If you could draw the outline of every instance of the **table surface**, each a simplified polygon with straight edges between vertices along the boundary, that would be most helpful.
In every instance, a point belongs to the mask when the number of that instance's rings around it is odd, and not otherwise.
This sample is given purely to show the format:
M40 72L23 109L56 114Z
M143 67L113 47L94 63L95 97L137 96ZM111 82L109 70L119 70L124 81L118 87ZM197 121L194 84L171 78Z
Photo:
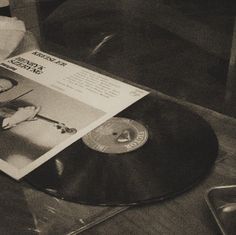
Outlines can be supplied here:
M199 114L211 124L218 138L220 147L218 157L207 177L196 186L190 190L175 198L164 201L143 206L139 206L131 207L114 217L81 233L84 234L93 235L106 234L133 234L137 235L150 234L220 234L218 227L211 214L209 209L206 204L204 197L207 190L212 187L222 185L231 185L236 183L236 120L227 116L218 113L211 110L170 97L158 92L159 98L167 99L185 106L191 110ZM7 178L3 175L0 175L0 180L4 179L5 184L1 186L0 200L1 204L0 213L3 217L8 215L3 208L11 208L10 215L17 209L17 216L21 216L16 220L24 222L24 217L31 218L32 227L35 222L30 210L24 209L29 206L23 199L16 201L16 197L22 193L21 185ZM12 234L19 234L18 228L14 226L14 220L9 219L9 224L13 224ZM25 232L25 234L32 234L32 231ZM14 209L13 205L17 207Z

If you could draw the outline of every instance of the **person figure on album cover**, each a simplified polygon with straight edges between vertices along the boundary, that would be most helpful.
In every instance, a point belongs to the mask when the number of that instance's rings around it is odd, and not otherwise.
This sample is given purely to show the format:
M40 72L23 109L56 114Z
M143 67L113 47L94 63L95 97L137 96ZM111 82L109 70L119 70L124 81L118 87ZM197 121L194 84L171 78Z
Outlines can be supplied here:
M26 106L28 107L20 107L15 113L8 117L4 116L0 116L0 130L4 130L9 129L17 125L22 122L36 120L35 117L39 111L40 109L40 107L30 106Z
M11 89L15 86L17 86L18 82L15 80L8 77L5 77L1 76L0 79L0 93L2 93Z
M39 112L40 108L41 107L30 106L26 106L28 107L21 107L16 110L13 114L9 115L1 115L1 111L0 114L0 130L3 130L11 128L22 122L27 121L35 120L35 117L38 112ZM11 89L15 86L17 86L18 82L13 79L6 77L0 77L0 94L7 91ZM0 104L0 109L4 108L3 107L2 108Z

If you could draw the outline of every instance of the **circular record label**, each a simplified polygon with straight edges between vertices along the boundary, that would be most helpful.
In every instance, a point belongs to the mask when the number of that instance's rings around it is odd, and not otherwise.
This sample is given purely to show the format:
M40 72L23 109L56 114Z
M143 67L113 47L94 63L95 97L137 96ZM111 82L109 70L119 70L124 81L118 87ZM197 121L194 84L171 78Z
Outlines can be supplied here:
M129 152L139 148L144 145L148 138L148 132L146 128L141 124L136 121L130 119L124 118L114 117L109 120L100 126L90 132L82 138L83 142L90 148L97 151L104 153L109 153L113 154Z

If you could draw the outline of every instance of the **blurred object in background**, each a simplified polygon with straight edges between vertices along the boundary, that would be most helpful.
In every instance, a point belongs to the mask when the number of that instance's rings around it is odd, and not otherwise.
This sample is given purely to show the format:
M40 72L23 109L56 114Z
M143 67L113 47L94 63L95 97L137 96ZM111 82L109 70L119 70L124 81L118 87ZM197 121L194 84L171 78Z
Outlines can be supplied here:
M10 18L11 14L10 11L9 0L0 0L0 15L3 16L9 16Z
M24 36L26 31L24 22L15 18L8 17L4 16L0 16L0 60L2 60L8 57L17 47L22 40Z
M57 53L78 61L83 61L113 74L146 86L151 87L171 96L184 100L236 117L235 102L235 89L234 60L235 50L232 42L235 37L234 29L236 8L236 0L225 1L219 0L133 0L129 1L121 0L36 0L25 1L10 0L11 14L24 22L27 30L31 32L37 39L42 50Z
M41 29L42 48L51 51L64 55L70 58L90 64L113 74L146 86L151 87L171 96L197 104L224 113L224 100L226 89L227 77L236 7L236 0L230 0L224 3L220 0L207 0L203 1L191 0L151 0L147 1L141 0L130 1L120 0L65 0L44 18L47 0L39 4L38 11Z

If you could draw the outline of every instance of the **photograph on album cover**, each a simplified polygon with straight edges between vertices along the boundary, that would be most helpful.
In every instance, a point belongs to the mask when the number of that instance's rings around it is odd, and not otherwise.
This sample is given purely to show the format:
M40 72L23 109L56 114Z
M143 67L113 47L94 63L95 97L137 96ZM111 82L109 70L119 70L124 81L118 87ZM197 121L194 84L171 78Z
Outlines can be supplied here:
M0 146L0 159L6 162L18 170L22 169L58 145L62 143L97 119L103 116L105 112L61 93L39 84L20 75L8 71L0 75Z

